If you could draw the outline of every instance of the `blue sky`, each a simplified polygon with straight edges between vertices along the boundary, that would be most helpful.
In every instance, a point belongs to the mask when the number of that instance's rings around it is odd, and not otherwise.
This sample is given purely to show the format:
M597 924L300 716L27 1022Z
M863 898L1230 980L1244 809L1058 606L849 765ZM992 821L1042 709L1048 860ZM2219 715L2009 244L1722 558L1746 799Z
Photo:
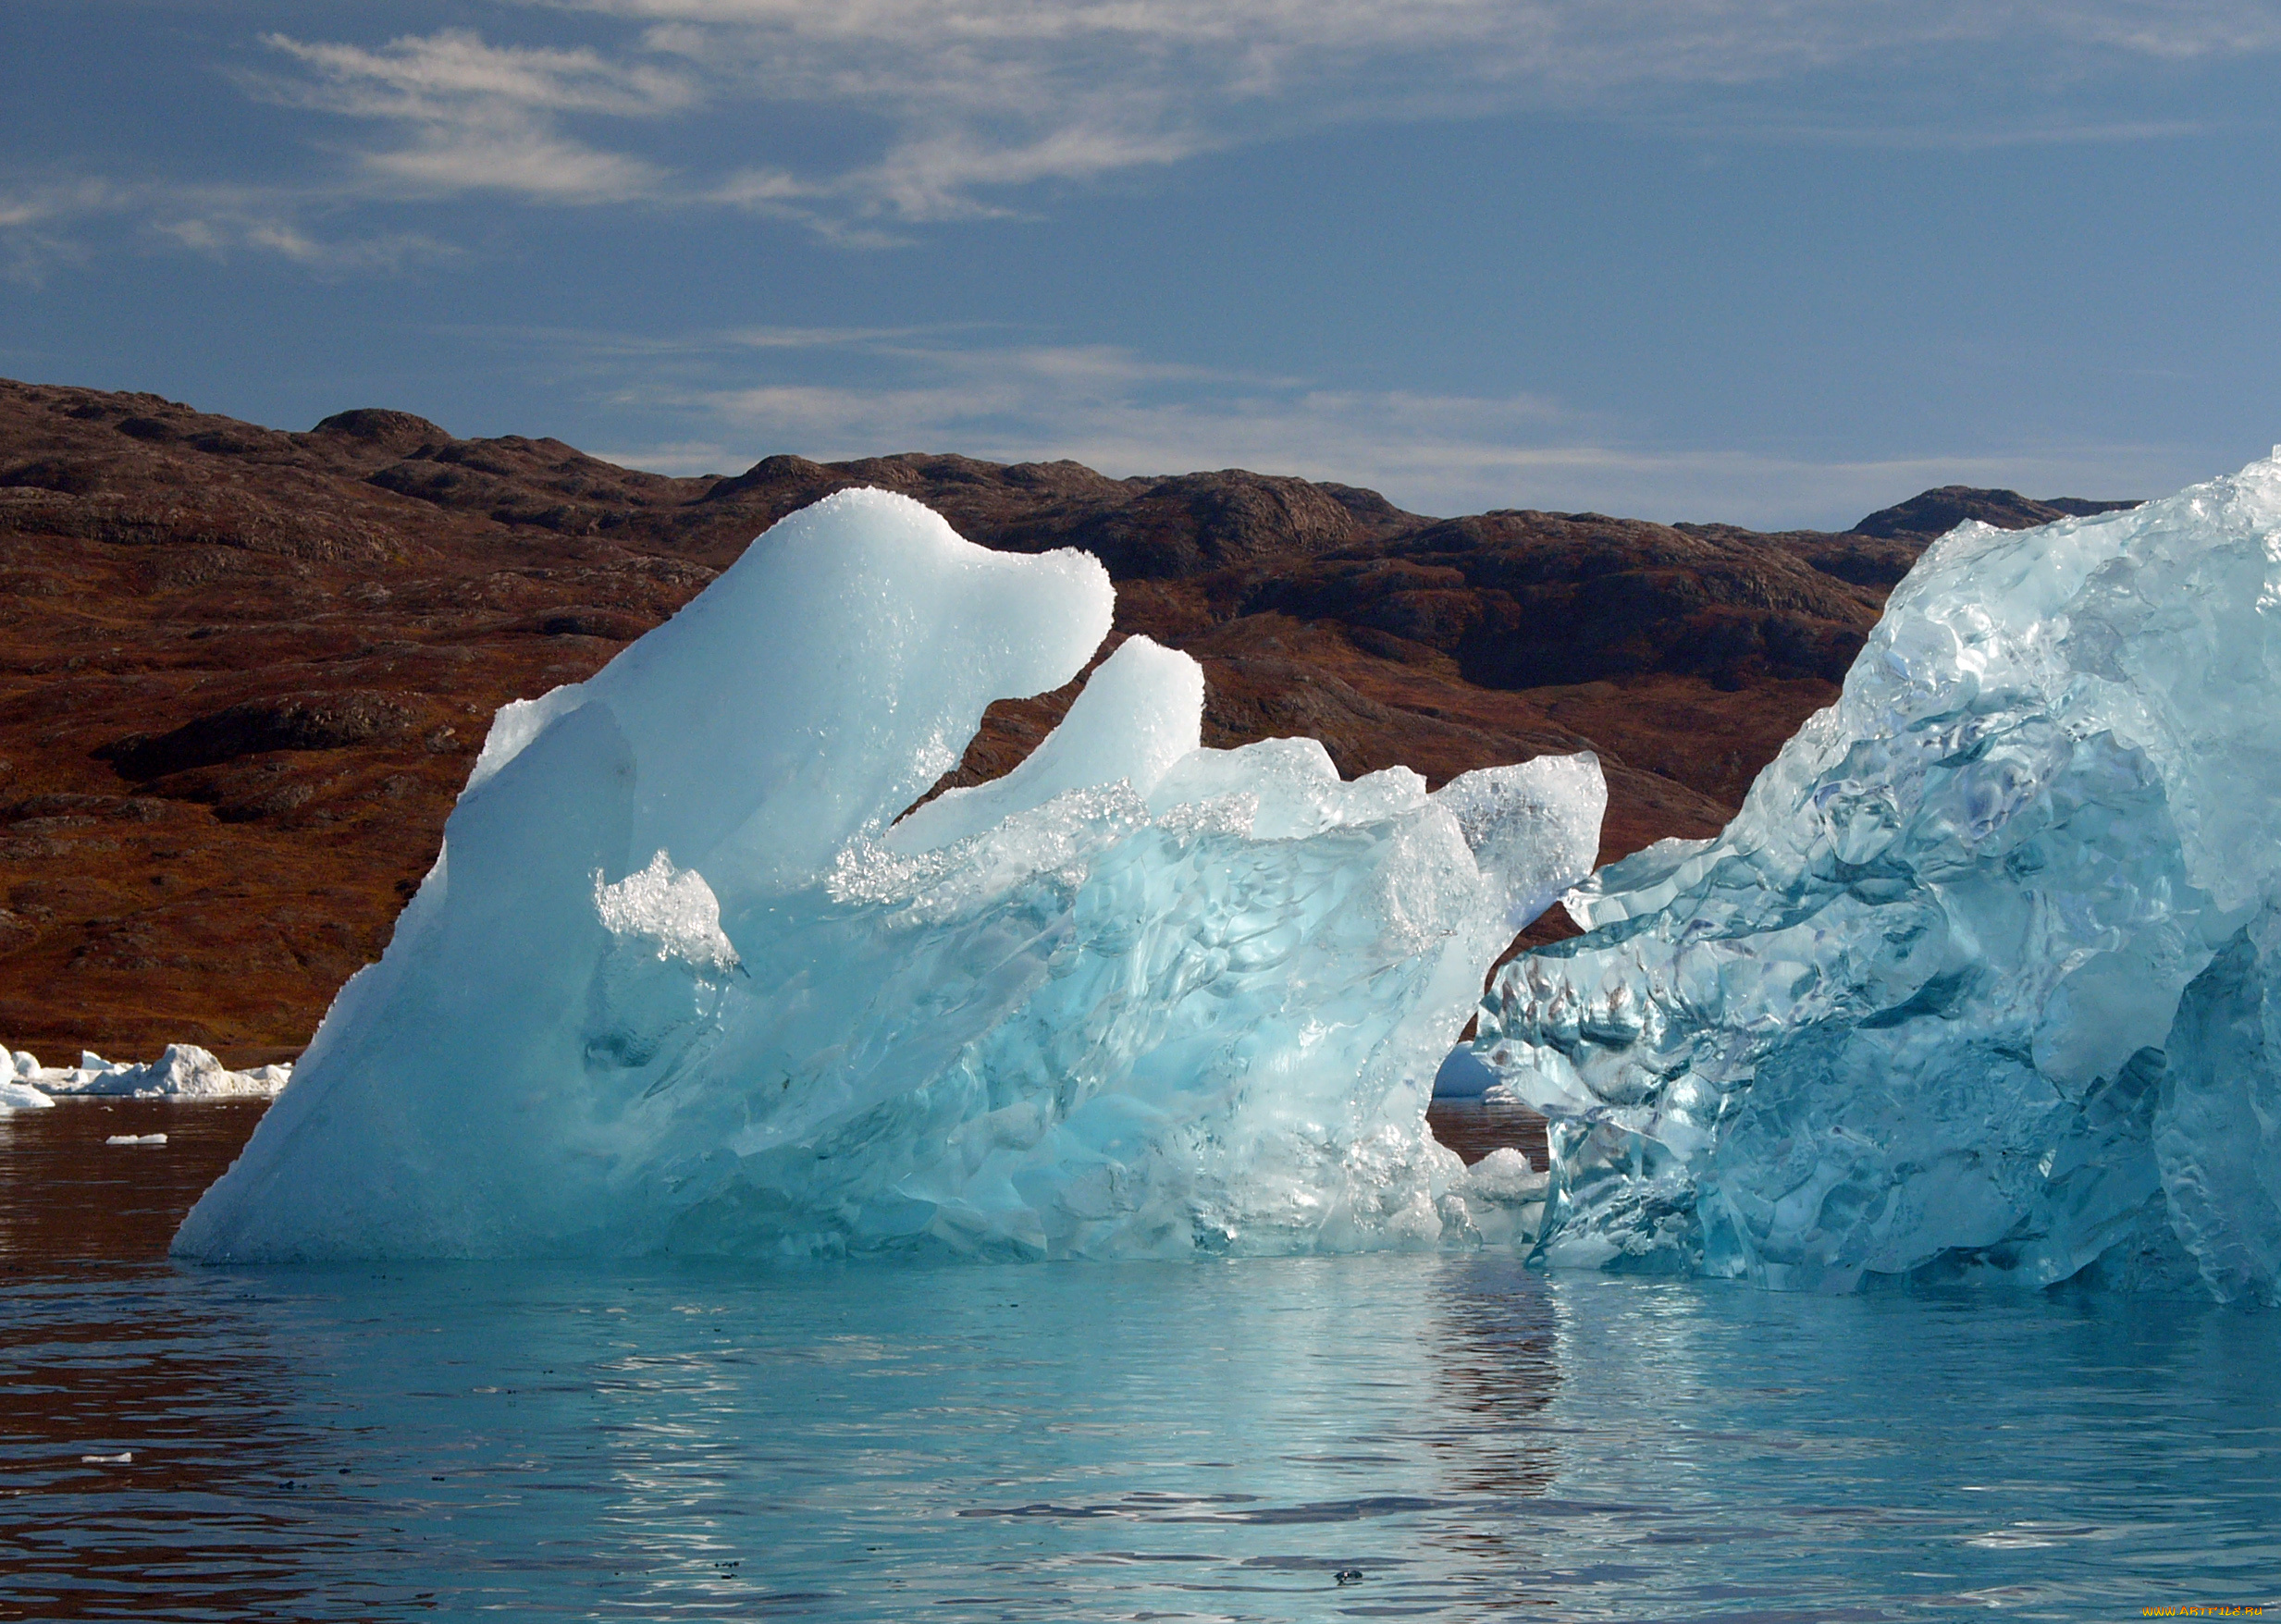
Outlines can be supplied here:
M664 472L731 472L780 449L829 458L910 449L1084 461L1118 474L1239 465L1368 485L1423 512L1528 506L1771 524L1839 524L1937 482L2011 485L2034 494L2150 495L2242 463L2280 439L2281 5L2211 0L630 0L358 5L225 0L6 0L0 36L0 374L144 390L283 427L368 403L419 411L461 434L540 433Z

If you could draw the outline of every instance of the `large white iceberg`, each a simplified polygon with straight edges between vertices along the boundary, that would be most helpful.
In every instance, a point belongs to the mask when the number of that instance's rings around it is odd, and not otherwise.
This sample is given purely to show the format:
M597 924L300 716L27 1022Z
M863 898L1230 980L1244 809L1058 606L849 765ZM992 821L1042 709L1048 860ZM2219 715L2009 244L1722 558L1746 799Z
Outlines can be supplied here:
M379 963L352 978L243 1155L185 1220L175 1250L202 1259L938 1249L993 1256L1179 1254L1428 1245L1473 1232L1459 1163L1424 1127L1429 1083L1510 932L1589 871L1606 792L1588 755L1468 774L1433 794L1403 768L1344 783L1313 740L1199 749L1202 678L1195 661L1135 636L1098 669L1058 730L1005 780L941 796L894 822L962 753L990 700L1053 689L1078 672L1108 631L1113 591L1098 561L1074 551L1026 557L986 552L905 498L866 490L833 496L780 523L677 616L586 683L502 712L448 827L445 850ZM1518 1192L1499 1190L1483 1216L1509 1229Z
M212 1100L268 1099L277 1096L292 1077L290 1064L267 1064L240 1072L229 1070L211 1052L194 1044L168 1044L157 1060L147 1064L112 1063L91 1052L83 1052L76 1067L43 1067L30 1052L18 1051L10 1055L16 1082L47 1096L129 1097L144 1099Z
M1479 1047L1515 1096L1550 1115L1555 1175L1540 1255L1552 1263L1742 1276L1777 1286L1846 1290L1876 1275L2202 1283L2221 1298L2273 1301L2281 1268L2281 460L2138 509L2014 534L1969 523L1933 547L1896 591L1833 707L1814 717L1758 779L1735 821L1715 842L1663 843L1604 871L1571 902L1588 934L1515 961L1486 1003Z

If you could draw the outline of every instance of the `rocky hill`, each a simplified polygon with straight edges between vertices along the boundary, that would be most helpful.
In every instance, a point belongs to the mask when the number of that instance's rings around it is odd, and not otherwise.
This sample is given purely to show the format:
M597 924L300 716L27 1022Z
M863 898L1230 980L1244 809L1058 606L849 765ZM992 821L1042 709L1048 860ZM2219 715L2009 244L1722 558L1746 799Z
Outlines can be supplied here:
M685 601L774 520L832 490L865 484L911 494L981 544L1018 551L1078 545L1100 555L1120 584L1116 635L1143 631L1206 665L1209 743L1301 732L1322 738L1349 775L1405 761L1436 782L1473 767L1589 746L1601 752L1612 787L1604 859L1667 835L1711 834L1795 725L1829 699L1890 589L1930 539L1968 516L2015 527L2108 505L1943 486L1832 535L1513 511L1441 521L1402 511L1370 491L1234 471L1116 480L1072 462L1004 465L918 453L828 464L772 456L739 476L677 479L615 467L552 439L462 439L405 412L360 409L290 434L206 414L155 397L0 382L0 1040L57 1057L81 1044L138 1055L175 1038L203 1043L242 1066L297 1052L341 979L383 946L395 913L432 860L442 824L496 706L586 675ZM997 707L953 782L992 777L1017 761L1067 704L1068 692Z

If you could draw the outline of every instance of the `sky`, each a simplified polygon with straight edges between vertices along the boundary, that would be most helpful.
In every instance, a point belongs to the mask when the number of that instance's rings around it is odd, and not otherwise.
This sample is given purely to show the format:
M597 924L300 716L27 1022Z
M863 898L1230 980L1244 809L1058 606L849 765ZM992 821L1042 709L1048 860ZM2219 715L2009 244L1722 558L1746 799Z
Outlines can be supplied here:
M829 459L921 449L1017 461L1070 457L1119 475L1238 466L1365 486L1433 515L1515 507L1827 528L1945 482L2102 498L2154 495L2240 465L2281 441L2281 0L5 0L0 5L0 376L153 393L287 429L355 405L414 411L462 435L551 435L611 460L672 474L734 473L776 451Z

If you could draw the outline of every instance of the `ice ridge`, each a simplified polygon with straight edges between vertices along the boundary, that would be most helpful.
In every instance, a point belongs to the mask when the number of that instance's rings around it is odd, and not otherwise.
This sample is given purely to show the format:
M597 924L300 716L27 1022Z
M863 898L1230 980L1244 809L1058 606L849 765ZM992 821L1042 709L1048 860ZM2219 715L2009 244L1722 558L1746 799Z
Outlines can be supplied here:
M1077 675L1109 630L1113 592L1098 561L1072 551L1017 557L976 547L906 498L857 490L831 497L777 524L688 607L585 683L502 711L447 830L445 849L379 961L344 986L287 1091L176 1236L178 1255L206 1259L937 1251L990 1257L1155 1256L1431 1246L1533 1224L1542 1191L1500 1167L1477 1189L1423 1123L1430 1081L1510 932L1589 871L1606 791L1589 755L1470 773L1435 794L1399 767L1345 782L1314 740L1200 748L1203 675L1190 658L1130 636L1094 671L1060 727L1006 778L908 808L961 754L992 699L1051 690Z
M168 1044L158 1059L147 1064L116 1064L86 1051L76 1066L43 1067L30 1052L0 1053L8 1064L10 1077L0 1089L0 1106L35 1109L52 1103L55 1096L161 1098L183 1100L266 1099L279 1094L291 1077L290 1064L268 1064L240 1072L228 1069L215 1055L196 1044Z
M2131 510L2012 533L1968 523L1933 546L1896 590L1833 706L1811 719L1754 784L1739 815L1716 841L1662 843L1599 873L1569 904L1586 934L1514 961L1486 1002L1478 1048L1510 1094L1549 1114L1554 1170L1539 1257L1555 1264L1742 1277L1777 1287L1848 1290L1880 1279L2089 1280L2203 1290L2226 1300L2275 1302L2281 1271L2281 460Z

